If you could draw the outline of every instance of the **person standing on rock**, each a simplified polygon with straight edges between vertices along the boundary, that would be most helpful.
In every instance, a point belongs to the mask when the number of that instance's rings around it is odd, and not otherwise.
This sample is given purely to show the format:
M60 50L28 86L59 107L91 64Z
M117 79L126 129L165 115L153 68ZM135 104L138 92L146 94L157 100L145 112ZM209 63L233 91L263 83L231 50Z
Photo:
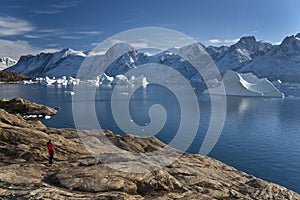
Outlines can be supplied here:
M47 145L49 156L49 164L52 164L53 162L54 152L54 148L52 143L50 139L48 143L47 144Z

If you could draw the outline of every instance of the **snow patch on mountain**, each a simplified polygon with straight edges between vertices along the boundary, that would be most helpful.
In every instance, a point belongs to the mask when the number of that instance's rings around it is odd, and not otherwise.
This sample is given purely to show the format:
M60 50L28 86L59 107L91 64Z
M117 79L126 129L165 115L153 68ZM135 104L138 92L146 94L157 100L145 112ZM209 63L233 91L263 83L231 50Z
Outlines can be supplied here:
M17 62L17 61L11 58L7 57L0 57L0 70L3 70L16 64Z

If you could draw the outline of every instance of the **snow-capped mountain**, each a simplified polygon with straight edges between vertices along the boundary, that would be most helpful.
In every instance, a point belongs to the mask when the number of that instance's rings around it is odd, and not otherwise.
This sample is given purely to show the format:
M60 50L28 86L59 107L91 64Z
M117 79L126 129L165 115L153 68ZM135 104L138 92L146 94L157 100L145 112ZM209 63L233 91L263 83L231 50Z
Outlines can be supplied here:
M97 60L93 64L97 63L100 66L91 66L91 69L88 71L94 76L96 76L102 62L103 61L111 58L115 55L119 55L120 52L124 52L125 54L113 61L109 66L104 66L107 68L106 73L111 76L115 76L119 74L123 74L135 66L135 64L139 63L143 61L144 54L139 52L128 44L118 43L111 48L104 54L101 52L97 52L87 51L85 52L75 51L69 48L67 49L63 49L62 51L53 53L41 53L35 56L29 55L21 57L16 65L9 68L6 70L15 72L26 75L33 78L38 77L46 77L44 76L54 77L71 76L75 77L83 61L83 60L87 58L87 61L92 61Z
M119 74L124 74L130 70L131 69L141 64L145 63L145 59L146 55L137 51L136 49L131 46L127 44L121 43L117 43L111 48L106 52L105 56L109 58L114 58L116 54L117 55L121 54L122 56L113 61L106 69L105 73L109 76L115 76ZM124 55L123 52L127 52Z
M272 47L272 45L268 43L261 41L256 41L255 37L253 36L246 36L248 37L243 37L235 44L229 47L224 46L220 47L207 47L207 51L215 61L219 69L222 73L226 72L228 70L237 70L247 63L251 62L253 59L260 55L262 55L269 51Z
M9 71L11 71L26 75L33 78L36 77L51 76L49 77L58 76L62 76L67 75L74 76L79 68L81 63L87 55L79 51L75 51L71 49L65 49L61 51L53 53L41 53L35 56L32 55L22 56L19 60L17 64L7 69Z
M131 69L147 63L158 63L170 66L182 73L187 78L192 80L195 79L195 75L199 80L199 75L192 65L177 54L167 51L159 53L155 55L148 55L145 53L139 52L130 45L122 43L117 43L104 54L96 54L90 55L90 52L85 53L72 50L73 49L65 49L59 52L53 53L42 53L36 56L29 55L27 56L22 56L17 64L7 70L23 74L33 78L38 77L43 77L47 76L52 77L71 76L75 77L84 59L87 64L88 69L85 70L84 77L79 78L93 78L103 72L103 68L106 68L105 73L109 76L115 76L120 74L124 74ZM193 48L192 44L190 47L185 47L184 51L188 51L189 48ZM105 63L110 63L109 60L113 61L107 66L101 66ZM121 57L115 58L116 55L122 55Z
M296 36L292 36L286 37L280 45L273 46L273 48L265 54L257 56L252 62L246 64L240 71L243 72L251 72L255 74L259 77L266 77L272 81L280 79L281 81L296 82L300 82L300 32Z
M100 74L105 69L106 74L114 77L120 74L124 74L131 69L143 64L152 63L157 63L170 66L178 71L189 80L201 80L200 76L190 62L186 60L184 55L188 55L193 57L202 56L197 54L194 48L200 45L200 48L204 48L215 62L222 74L228 70L232 70L240 72L251 72L261 78L265 77L271 80L281 79L283 81L300 81L298 77L300 77L300 33L295 36L286 37L281 45L272 45L262 41L258 41L252 36L242 37L237 43L230 46L212 47L213 46L205 47L200 44L194 44L178 49L174 48L151 55L144 53L138 51L128 44L119 43L110 48L107 52L97 52L89 51L83 52L67 49L54 53L42 53L36 56L22 56L17 64L6 70L23 74L32 77L43 77L47 76L52 77L71 76L75 77L83 61L89 64L84 78L92 78ZM216 75L210 74L211 79ZM109 62L110 66L103 66ZM117 58L116 55L123 55ZM206 69L209 75L209 69Z
M105 71L106 75L114 77L120 74L124 74L130 70L130 69L134 68L139 65L147 62L144 60L146 56L144 53L139 52L131 46L127 44L121 43L117 43L109 49L104 53L94 53L85 57L84 63L84 67L78 75L77 73L78 69L76 69L76 73L78 78L87 79L92 79L99 75ZM80 63L79 67L82 64Z
M0 57L0 70L3 70L16 64L17 62L17 61L11 58L7 57Z

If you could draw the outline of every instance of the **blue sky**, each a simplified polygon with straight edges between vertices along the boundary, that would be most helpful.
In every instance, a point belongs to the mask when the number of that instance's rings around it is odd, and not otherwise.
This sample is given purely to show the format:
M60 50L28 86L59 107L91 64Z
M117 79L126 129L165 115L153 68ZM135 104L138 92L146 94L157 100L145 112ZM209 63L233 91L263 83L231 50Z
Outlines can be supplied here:
M27 53L43 50L60 49L68 47L79 50L85 50L92 49L95 44L115 34L129 29L148 26L170 28L188 35L207 45L216 45L231 44L241 37L247 35L254 35L257 39L277 43L283 40L287 36L300 32L300 0L294 0L215 0L154 0L150 1L136 0L71 0L67 1L47 0L2 0L0 6L0 55L22 52Z

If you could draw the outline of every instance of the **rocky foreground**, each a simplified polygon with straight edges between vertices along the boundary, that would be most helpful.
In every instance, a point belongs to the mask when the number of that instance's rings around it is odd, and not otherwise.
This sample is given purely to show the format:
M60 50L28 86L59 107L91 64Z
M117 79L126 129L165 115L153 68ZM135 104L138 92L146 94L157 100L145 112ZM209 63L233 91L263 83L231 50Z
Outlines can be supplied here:
M0 199L161 199L287 199L300 199L300 195L281 186L261 180L251 175L244 173L211 158L203 156L188 154L183 154L174 162L162 167L172 155L178 155L175 150L168 151L170 157L162 156L153 163L147 157L148 153L160 151L159 150L166 146L154 137L141 138L130 135L120 136L108 131L82 131L78 134L75 129L64 129L48 128L39 121L29 121L0 109ZM46 144L51 139L55 147L55 157L53 165L49 165L47 161L48 156ZM95 159L85 147L82 141L94 144L97 151L92 152L100 159ZM137 170L129 171L121 170L133 163ZM145 169L150 166L152 170L141 173L141 169ZM114 149L112 143L119 151Z

